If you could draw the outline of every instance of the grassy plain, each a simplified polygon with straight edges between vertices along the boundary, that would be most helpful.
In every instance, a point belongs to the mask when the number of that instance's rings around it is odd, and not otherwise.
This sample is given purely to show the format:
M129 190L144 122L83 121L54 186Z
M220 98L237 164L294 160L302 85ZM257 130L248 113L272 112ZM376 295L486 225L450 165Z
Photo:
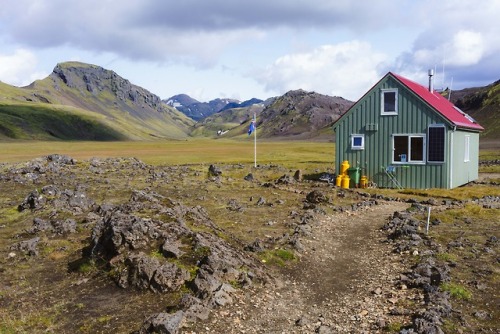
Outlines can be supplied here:
M252 137L247 140L196 139L181 141L153 141L107 142L53 141L0 142L0 162L21 162L50 154L66 154L78 160L83 160L95 157L103 158L110 157L135 157L146 163L154 165L175 165L194 164L237 163L248 164L254 162L254 142ZM257 144L257 164L279 164L283 166L297 169L307 166L311 168L333 168L335 144L323 142L297 142L293 141L281 142L258 142Z

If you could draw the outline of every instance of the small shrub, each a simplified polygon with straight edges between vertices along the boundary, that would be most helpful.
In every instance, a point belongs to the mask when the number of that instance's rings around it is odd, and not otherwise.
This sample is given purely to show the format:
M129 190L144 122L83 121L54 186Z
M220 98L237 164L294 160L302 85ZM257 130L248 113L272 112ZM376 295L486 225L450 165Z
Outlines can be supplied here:
M295 259L295 256L293 252L288 250L282 249L278 249L274 251L274 254L278 257L286 261L290 261Z
M394 323L390 323L386 326L385 330L389 332L393 332L395 333L400 331L403 327L403 325L401 323L397 322L392 322Z
M267 251L260 253L261 262L273 265L277 265L282 267L285 266L286 262L295 260L295 256L293 252L289 250L283 249L276 249L268 251Z
M448 253L444 252L446 253L438 253L436 257L441 260L444 261L450 261L454 262L458 260L457 256L453 254Z
M105 316L101 316L97 318L97 322L100 323L105 323L109 322L112 318L112 316L108 315L103 315Z
M154 258L161 259L165 258L164 257L161 251L157 249L156 250L152 250L150 253L150 256Z
M95 261L91 260L89 260L84 262L83 262L78 266L77 271L80 273L85 274L89 274L95 272L97 269Z
M472 298L472 293L465 287L461 285L454 283L444 283L440 286L443 291L448 291L452 297L456 299L469 300Z

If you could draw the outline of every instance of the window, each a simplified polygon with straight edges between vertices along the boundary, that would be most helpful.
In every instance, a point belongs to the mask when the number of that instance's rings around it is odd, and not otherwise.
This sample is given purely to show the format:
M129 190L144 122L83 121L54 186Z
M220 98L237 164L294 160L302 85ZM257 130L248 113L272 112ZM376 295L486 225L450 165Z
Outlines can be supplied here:
M470 160L470 155L469 157L470 151L470 136L468 135L465 136L464 151L464 162L469 162Z
M419 135L393 135L393 163L423 163L424 161L425 144L424 135L417 134Z
M430 162L440 163L444 162L445 152L445 129L444 125L440 124L430 125L428 129L428 150L427 161Z
M364 135L358 134L352 134L351 137L351 149L354 150L363 150L364 148Z
M397 115L398 113L398 90L396 89L384 89L381 93L381 115Z

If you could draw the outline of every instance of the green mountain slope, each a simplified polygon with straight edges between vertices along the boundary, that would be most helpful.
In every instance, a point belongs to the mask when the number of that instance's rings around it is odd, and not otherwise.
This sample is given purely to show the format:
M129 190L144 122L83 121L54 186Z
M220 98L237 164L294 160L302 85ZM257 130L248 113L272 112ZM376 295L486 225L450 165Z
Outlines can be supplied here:
M27 104L5 104L0 103L0 138L6 139L41 140L61 139L62 140L96 140L100 141L121 140L127 139L124 135L117 130L105 124L97 117L90 115L86 115L82 112L79 113L71 110L67 107L58 108L37 103Z
M0 111L6 122L1 136L10 138L15 133L15 138L42 138L67 139L68 135L60 129L62 124L69 129L71 123L86 124L91 120L95 126L87 126L88 132L74 131L70 139L78 139L113 140L117 139L146 140L158 138L181 139L188 137L194 122L179 111L163 103L159 97L140 87L134 85L114 72L98 66L76 62L59 63L47 78L36 81L29 86L20 88L0 83L0 102L3 106ZM23 136L23 131L29 131ZM73 119L68 123L67 118Z
M458 107L472 116L477 122L483 126L485 130L480 135L482 140L500 140L500 80L499 80L485 87L469 88L452 92L451 97L451 101Z

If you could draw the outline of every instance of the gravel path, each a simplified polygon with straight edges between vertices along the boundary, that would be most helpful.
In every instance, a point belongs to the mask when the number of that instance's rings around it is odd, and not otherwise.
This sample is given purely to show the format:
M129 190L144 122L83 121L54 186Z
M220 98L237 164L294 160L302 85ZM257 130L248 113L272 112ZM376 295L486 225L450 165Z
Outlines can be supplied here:
M352 213L346 212L333 215L313 224L312 235L300 239L305 249L295 265L277 273L277 284L241 290L231 306L215 310L209 320L184 329L182 333L379 333L383 332L383 328L388 325L390 309L398 302L407 298L408 291L395 288L395 283L403 270L399 255L393 253L390 245L384 242L387 238L379 229L393 212L404 210L409 206L405 203L393 202L386 203L382 202L378 205Z

